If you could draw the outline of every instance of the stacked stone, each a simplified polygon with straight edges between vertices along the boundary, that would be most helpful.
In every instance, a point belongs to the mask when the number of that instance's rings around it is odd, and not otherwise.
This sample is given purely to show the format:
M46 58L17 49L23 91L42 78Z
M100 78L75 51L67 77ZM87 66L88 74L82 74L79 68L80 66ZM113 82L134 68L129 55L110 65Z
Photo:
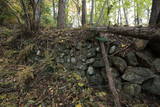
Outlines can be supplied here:
M160 95L160 58L156 58L152 53L145 49L146 45L144 44L145 42L141 40L137 40L134 44L135 48L129 52L126 53L125 56L121 56L117 55L114 56L110 55L109 60L110 60L110 64L112 68L112 73L115 79L117 89L118 89L132 96L136 96L138 95L144 90L148 92L153 94ZM79 42L76 46L72 46L68 47L67 44L63 44L59 46L59 50L57 52L59 53L56 59L57 63L60 63L64 65L67 69L72 70L76 72L76 71L83 76L86 76L91 86L94 86L99 88L103 88L106 86L107 82L105 70L103 60L100 49L99 44L94 41L87 41L83 42ZM110 47L109 54L111 54L115 52L116 47L114 45L114 49Z

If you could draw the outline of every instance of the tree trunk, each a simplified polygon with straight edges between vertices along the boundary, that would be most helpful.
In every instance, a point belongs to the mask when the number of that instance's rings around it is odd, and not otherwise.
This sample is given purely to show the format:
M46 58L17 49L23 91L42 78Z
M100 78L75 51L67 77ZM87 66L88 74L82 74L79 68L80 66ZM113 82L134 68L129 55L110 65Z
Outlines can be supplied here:
M100 27L90 28L89 31L94 32L92 31L99 32L103 32L115 34L124 36L128 36L137 38L149 40L153 38L160 38L160 29L153 28L149 27L122 27L110 26L108 27Z
M137 17L136 10L136 5L134 0L134 26L138 25L137 24L137 18L136 15Z
M33 16L34 14L33 19L33 24L34 22L33 26L33 30L36 31L39 29L40 20L41 14L41 2L43 1L39 0L34 0L33 5Z
M102 8L100 12L100 13L99 17L96 23L97 26L100 22L104 14L104 10L107 3L107 0L105 0Z
M25 32L26 32L30 33L35 32L39 30L41 15L41 4L42 0L30 0L26 1L24 0L20 0L21 7L24 13L25 19L24 17L25 22L24 20L25 24Z
M147 20L149 24L150 16L150 10L151 9L147 8Z
M56 16L55 5L55 0L52 0L53 13L53 20L56 20Z
M124 6L124 1L122 0L123 10L125 21L126 25L128 25L128 21L126 9Z
M122 25L122 21L121 8L121 4L120 0L119 1L119 24Z
M64 28L65 26L65 0L59 0L58 7L58 12L57 23L57 27L60 28Z
M26 32L31 32L32 31L32 27L30 26L32 26L31 23L31 18L28 16L30 16L28 11L29 11L24 1L25 0L20 0L21 7L24 13L25 19L24 17L25 26L24 24Z
M139 4L137 2L136 5L136 14L137 12L136 17L136 21L138 26L140 24L139 15L139 11L138 13L139 8Z
M90 20L90 24L93 24L93 20L94 8L94 0L92 0L91 3L91 7Z
M82 0L82 25L83 27L86 23L86 0Z
M160 0L153 0L152 3L151 15L150 18L149 25L152 25L150 26L160 24Z

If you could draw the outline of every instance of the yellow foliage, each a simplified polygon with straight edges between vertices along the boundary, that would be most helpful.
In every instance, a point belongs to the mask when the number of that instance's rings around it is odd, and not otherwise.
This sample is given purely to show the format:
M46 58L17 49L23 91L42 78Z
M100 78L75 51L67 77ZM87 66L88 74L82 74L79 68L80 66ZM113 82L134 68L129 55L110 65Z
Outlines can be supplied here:
M74 107L83 107L82 104L78 104Z
M97 93L96 94L96 95L102 97L107 95L107 93L105 92L99 92Z
M82 79L81 76L76 73L74 73L71 75L75 78L77 79L75 80L81 80Z
M86 85L82 83L78 83L78 86L82 87Z
M17 83L17 84L23 86L27 84L25 83L29 80L30 80L34 79L33 68L31 67L27 67L21 71L19 71L16 75L17 79L16 77Z
M121 46L122 48L126 46L125 44L121 44Z

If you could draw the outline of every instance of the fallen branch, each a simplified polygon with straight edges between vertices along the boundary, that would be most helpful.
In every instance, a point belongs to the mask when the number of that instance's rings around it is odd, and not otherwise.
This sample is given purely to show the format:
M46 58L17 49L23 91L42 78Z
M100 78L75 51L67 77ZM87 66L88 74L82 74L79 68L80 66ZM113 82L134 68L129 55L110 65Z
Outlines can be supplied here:
M109 87L113 95L114 99L114 100L116 107L121 107L119 96L119 95L115 87L115 83L113 78L111 70L108 59L108 55L105 48L104 42L101 42L100 40L100 45L103 58L105 65L106 72L109 83ZM103 35L101 32L100 36L103 37Z

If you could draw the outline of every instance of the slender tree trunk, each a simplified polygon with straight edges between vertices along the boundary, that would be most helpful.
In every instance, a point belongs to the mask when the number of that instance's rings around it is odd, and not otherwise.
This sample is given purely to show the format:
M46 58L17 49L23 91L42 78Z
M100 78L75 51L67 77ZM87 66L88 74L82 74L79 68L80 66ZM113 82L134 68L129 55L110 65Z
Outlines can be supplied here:
M119 7L118 12L117 24L119 25L122 25L122 20L121 11L121 7L120 0L118 2Z
M155 25L160 24L160 0L152 0L152 5L151 14L150 18L149 25Z
M29 13L24 1L25 0L20 0L20 2L22 9L24 13L25 18L24 19L25 24L25 28L27 32L31 32L32 31L31 24L31 18L29 17Z
M119 1L119 15L120 25L122 25L122 19L121 8L121 4L120 0Z
M12 3L8 2L10 1L5 0L4 3L12 10L11 13L12 14L16 17L17 21L21 26L21 23L22 25L21 20L19 16L19 14L16 14L19 12L15 11L17 10L12 7Z
M24 17L25 23L25 32L31 33L34 32L38 31L40 26L41 12L41 6L42 0L30 0L26 1L24 0L20 0L20 2L22 9L24 13L25 19Z
M138 26L140 23L139 12L138 13L139 8L139 4L137 2L136 5L136 11L137 15L136 13L136 20Z
M94 8L94 0L92 0L91 3L91 7L90 20L90 24L93 24L93 20Z
M86 12L87 14L86 9L86 0L82 0L82 25L83 27L86 23Z
M53 12L53 20L56 20L56 16L55 5L55 0L52 0Z
M119 8L117 11L118 16L117 14L117 25L119 25Z
M96 23L97 26L100 22L104 14L104 10L107 3L107 0L105 0L102 8L100 12L100 13L99 17Z
M33 18L34 22L33 23L35 24L33 26L35 27L33 28L36 32L39 28L40 21L41 15L41 4L42 0L34 0L33 7L33 12L34 18L33 16L34 20Z
M58 7L58 12L57 23L57 27L60 28L64 28L65 26L65 14L66 16L65 11L65 0L59 0Z
M149 24L150 16L150 10L151 9L147 8L147 20Z
M124 1L122 0L123 10L125 21L126 25L128 25L128 21L126 9L124 6Z

